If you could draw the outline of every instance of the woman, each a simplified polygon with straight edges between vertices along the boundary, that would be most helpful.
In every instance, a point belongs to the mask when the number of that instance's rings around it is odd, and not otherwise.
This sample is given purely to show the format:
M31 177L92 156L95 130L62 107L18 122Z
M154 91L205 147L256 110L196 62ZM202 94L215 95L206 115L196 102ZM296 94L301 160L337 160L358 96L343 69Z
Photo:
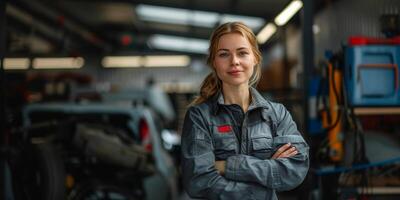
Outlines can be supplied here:
M213 33L210 40L209 55L207 62L213 71L202 83L200 95L188 110L185 117L182 136L182 159L183 185L190 196L195 198L240 200L251 199L277 199L276 190L289 190L299 185L306 176L309 165L308 146L302 137L290 115L283 105L266 100L252 87L257 83L260 77L260 69L261 55L254 35L250 29L242 23L238 22L222 24Z

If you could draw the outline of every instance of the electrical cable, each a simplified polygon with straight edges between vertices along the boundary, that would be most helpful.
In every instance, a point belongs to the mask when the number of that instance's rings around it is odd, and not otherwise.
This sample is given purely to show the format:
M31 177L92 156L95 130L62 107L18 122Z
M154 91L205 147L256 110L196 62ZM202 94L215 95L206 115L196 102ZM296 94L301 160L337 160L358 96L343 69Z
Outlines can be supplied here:
M361 133L360 128L359 122L355 117L352 107L350 111L350 117L347 111L349 107L347 100L347 96L345 88L345 83L342 75L342 80L341 80L343 87L340 88L341 94L342 99L341 100L337 87L336 89L335 70L339 69L340 63L340 57L336 56L331 59L331 66L329 75L330 79L330 84L332 85L332 89L335 96L338 107L336 121L326 129L329 130L335 127L339 122L342 114L342 110L341 105L344 105L345 109L344 110L344 114L348 122L352 125L352 129L355 135L354 137L353 164L360 162L365 162L365 148L364 139ZM368 188L368 171L361 172L360 184L361 186L361 193L364 194L364 188ZM344 180L348 183L349 177ZM360 155L361 152L361 158Z
M343 103L346 117L347 121L351 127L352 131L354 134L353 159L352 164L368 164L369 162L366 156L365 145L365 140L361 124L359 120L354 113L354 107L348 105L347 91L345 83L344 77L342 77L343 85L342 89L343 99ZM361 177L359 185L361 186L361 192L360 197L367 200L366 194L368 194L368 189L370 185L369 172L368 168L360 173Z

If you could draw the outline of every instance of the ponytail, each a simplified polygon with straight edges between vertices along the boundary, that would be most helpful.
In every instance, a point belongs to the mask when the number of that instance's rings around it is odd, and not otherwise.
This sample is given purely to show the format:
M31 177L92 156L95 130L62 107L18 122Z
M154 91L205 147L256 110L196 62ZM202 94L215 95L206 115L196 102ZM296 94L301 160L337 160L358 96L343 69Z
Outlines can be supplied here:
M190 105L195 105L200 104L204 102L211 97L215 95L220 91L221 87L221 80L218 79L216 74L217 73L213 72L206 77L202 83L200 90L200 94L192 101Z

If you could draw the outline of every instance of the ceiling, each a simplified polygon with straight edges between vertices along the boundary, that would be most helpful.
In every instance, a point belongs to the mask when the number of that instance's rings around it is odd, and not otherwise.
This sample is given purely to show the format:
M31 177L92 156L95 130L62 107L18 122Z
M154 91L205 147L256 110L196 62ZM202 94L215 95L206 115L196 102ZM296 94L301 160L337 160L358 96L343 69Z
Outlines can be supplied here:
M287 6L291 0L166 0L55 0L14 0L8 2L6 7L7 25L7 47L9 55L19 55L23 54L44 55L65 54L69 55L106 54L126 54L130 52L135 52L143 54L168 53L176 53L178 50L155 48L149 41L156 35L176 36L204 40L208 39L214 27L222 22L224 16L239 15L251 17L257 17L262 20L262 27L252 28L256 34L267 23L273 21L274 17ZM217 14L218 18L215 24L196 26L191 23L172 24L167 18L164 22L157 22L142 18L139 9L145 5L168 7L178 9L188 9L188 13L192 14L199 11L206 12L204 16L198 17L200 21L207 22L207 17ZM160 14L154 11L146 11L145 14L151 17ZM171 11L170 16L179 16L178 12ZM197 52L190 52L190 54L202 54Z

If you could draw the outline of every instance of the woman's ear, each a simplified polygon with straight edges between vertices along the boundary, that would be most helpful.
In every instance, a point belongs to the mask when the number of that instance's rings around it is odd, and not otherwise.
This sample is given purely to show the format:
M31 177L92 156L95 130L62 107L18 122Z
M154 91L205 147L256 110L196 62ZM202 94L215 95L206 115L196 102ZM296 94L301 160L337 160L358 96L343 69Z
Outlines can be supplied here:
M258 66L256 65L260 64L257 60L257 59L254 53L253 54L253 58L254 66Z

